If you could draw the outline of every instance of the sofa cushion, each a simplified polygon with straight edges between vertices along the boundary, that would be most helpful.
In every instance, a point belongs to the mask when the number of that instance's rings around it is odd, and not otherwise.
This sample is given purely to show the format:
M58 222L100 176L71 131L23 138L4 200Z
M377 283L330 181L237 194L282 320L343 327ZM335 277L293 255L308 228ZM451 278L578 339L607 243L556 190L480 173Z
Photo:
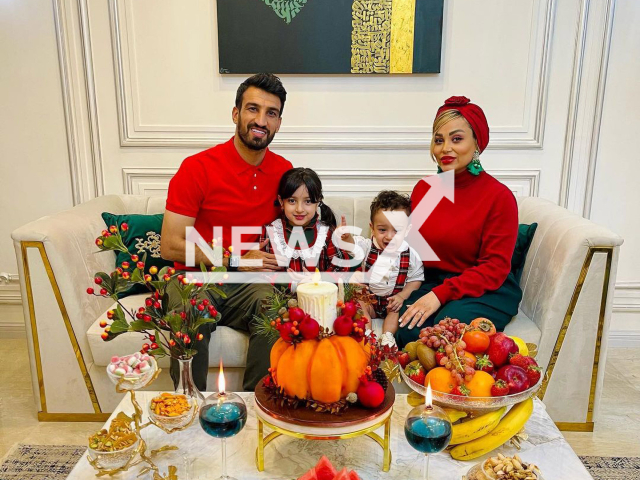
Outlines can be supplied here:
M113 356L129 354L140 350L144 340L144 334L137 332L131 332L123 334L108 342L103 341L101 337L103 330L98 324L103 320L107 321L106 312L116 307L115 303L101 314L90 327L87 332L88 341L95 364L99 366L107 366ZM219 326L212 335L209 351L209 365L213 367L218 366L221 358L225 367L236 368L244 368L249 339L248 335L234 330L228 327ZM134 310L143 305L147 294L136 294L121 300L122 305L129 310ZM161 367L165 368L169 367L169 357L162 357L158 362Z
M528 343L533 343L539 346L539 344L541 337L541 331L531 319L520 310L519 309L518 313L505 328L504 331L507 335L519 337Z
M125 232L121 232L123 242L131 254L137 254L141 260L146 253L144 274L149 273L149 268L155 266L160 269L166 266L173 266L173 262L162 259L160 255L160 237L164 214L147 215L137 214L118 215L103 212L102 217L107 227L114 225L120 227L123 223L127 223L128 228ZM135 284L127 291L119 294L120 299L137 293L145 293L148 289L143 285ZM128 253L116 251L116 266L119 266L122 262L131 260Z

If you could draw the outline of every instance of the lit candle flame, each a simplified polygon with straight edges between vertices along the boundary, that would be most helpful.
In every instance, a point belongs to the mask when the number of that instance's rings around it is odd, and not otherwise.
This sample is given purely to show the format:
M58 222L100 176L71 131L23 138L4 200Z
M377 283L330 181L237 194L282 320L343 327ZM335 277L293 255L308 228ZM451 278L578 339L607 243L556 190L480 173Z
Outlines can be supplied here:
M222 360L220 360L219 374L218 381L218 388L219 394L224 395L226 386L225 384L225 380L223 371L223 367Z
M321 276L320 272L318 268L316 268L312 278L312 281L316 284L318 284L321 280Z
M427 408L432 408L432 390L430 384L430 379L427 386L427 390L425 398L425 404Z

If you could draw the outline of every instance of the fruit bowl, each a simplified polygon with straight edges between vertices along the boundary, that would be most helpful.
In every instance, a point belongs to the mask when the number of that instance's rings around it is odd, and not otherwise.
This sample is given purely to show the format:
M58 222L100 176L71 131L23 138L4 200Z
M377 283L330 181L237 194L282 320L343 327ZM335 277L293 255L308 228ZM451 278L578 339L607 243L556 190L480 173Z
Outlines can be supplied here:
M447 407L466 412L472 415L479 415L493 411L519 403L535 395L542 383L542 377L536 385L522 392L515 394L496 397L471 397L449 394L433 390L432 393L434 403L442 407ZM423 396L426 396L426 387L412 380L404 373L403 369L399 369L402 376L406 384L413 390Z

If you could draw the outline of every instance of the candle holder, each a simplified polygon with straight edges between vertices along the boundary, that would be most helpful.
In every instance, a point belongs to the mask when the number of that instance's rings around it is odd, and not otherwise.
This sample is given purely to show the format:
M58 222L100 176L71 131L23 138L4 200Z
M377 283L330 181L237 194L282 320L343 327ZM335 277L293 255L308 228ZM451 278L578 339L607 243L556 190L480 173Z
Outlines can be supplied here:
M238 434L246 424L247 416L247 410L246 405L242 398L235 393L225 392L222 388L221 391L213 394L206 398L200 410L199 417L200 424L203 429L208 435L221 439L222 465L222 474L217 480L235 480L234 478L227 475L226 464L226 439Z
M426 404L417 406L410 411L406 419L404 427L405 435L410 445L418 451L424 454L423 480L428 480L429 460L429 455L435 453L441 452L449 445L452 435L452 424L444 410L439 407L432 404L431 395L431 389L429 384L427 391L427 399Z

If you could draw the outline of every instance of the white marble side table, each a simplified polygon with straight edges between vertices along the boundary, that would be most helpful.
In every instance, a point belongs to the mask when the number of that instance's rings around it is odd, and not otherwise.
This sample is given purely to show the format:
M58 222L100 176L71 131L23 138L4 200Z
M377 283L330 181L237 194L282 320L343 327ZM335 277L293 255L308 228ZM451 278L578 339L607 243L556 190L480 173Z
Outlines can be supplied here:
M249 408L247 424L240 434L227 440L227 473L241 480L257 479L288 480L297 478L315 464L322 455L326 455L339 470L345 466L356 471L363 480L375 479L402 480L422 477L422 455L411 448L405 438L403 427L405 418L412 407L406 402L406 395L397 395L391 422L391 449L393 456L390 471L384 474L381 470L383 451L365 437L336 441L318 441L300 440L283 436L273 441L265 455L264 472L258 472L255 461L258 423L255 416L253 393L240 393ZM522 450L504 446L492 453L500 452L506 455L517 453L526 461L532 462L540 467L545 480L588 480L592 478L546 412L543 404L536 399L533 415L525 427L529 439L522 443ZM168 465L177 465L179 480L213 480L220 476L220 441L205 434L197 422L189 429L169 435L151 425L142 431L150 451L167 444L177 445L181 450L165 452L156 457L155 462L165 473ZM435 480L459 480L476 462L457 462L446 453L431 456L430 477ZM68 476L68 480L86 480L97 479L96 472L89 464L85 454ZM133 408L127 395L121 402L111 418L121 411L132 414ZM139 404L145 407L157 392L136 392ZM118 480L135 480L141 466L112 478ZM152 479L148 473L142 479Z

